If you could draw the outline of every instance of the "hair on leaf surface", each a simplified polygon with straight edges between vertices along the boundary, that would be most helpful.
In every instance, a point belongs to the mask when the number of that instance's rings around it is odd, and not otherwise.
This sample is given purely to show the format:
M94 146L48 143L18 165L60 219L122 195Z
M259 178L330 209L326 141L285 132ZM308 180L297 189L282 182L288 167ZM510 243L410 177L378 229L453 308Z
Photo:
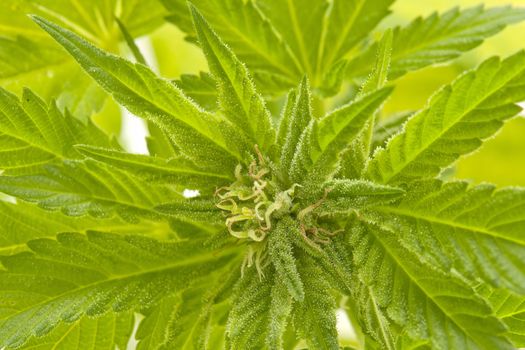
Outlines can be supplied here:
M391 12L392 0L355 1L205 0L150 0L90 7L75 1L63 1L64 10L50 3L9 7L14 19L0 17L20 37L0 46L0 307L0 349L124 349L133 341L138 349L418 349L513 349L525 346L525 189L444 179L442 175L462 157L476 151L522 109L518 105L525 97L525 51L504 58L490 58L442 87L421 107L385 119L385 106L400 77L430 65L448 63L525 16L524 10L510 7L452 9L376 34L379 22ZM166 21L174 23L205 56L209 70L168 80L149 68L134 39ZM112 100L149 124L148 154L131 154L87 118L84 111L100 108L100 98ZM68 85L57 80L44 80L49 93L24 89L19 98L2 79L45 68L63 57L82 69L89 84ZM355 334L341 333L337 313L348 317ZM32 24L20 24L17 16L32 11ZM136 64L123 57L122 44L132 51ZM41 56L40 62L28 54L22 65L24 49ZM87 108L74 110L81 99Z

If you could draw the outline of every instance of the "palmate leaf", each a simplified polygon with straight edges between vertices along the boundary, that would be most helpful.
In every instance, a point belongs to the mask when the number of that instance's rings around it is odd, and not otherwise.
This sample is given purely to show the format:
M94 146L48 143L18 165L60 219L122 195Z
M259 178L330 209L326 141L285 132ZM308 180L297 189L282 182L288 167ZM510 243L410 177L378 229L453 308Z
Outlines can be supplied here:
M426 18L418 18L405 27L398 27L394 29L394 38L392 56L392 63L389 76L390 79L395 79L409 72L431 65L449 61L478 46L486 39L498 33L508 25L522 21L525 17L525 11L519 8L505 7L499 7L486 9L482 6L465 9L454 8L442 14L435 13ZM370 69L369 63L374 57L377 50L377 44L374 44L349 62L347 73L348 77L366 77Z
M197 32L200 45L206 56L211 72L218 81L218 90L219 94L218 101L223 115L247 134L262 150L266 151L274 142L274 130L272 126L270 113L266 107L263 98L255 91L255 86L247 69L237 58L233 52L220 40L196 8L190 4L190 8Z
M136 115L143 117L169 132L170 138L181 148L181 152L201 167L207 167L212 170L229 174L240 156L251 151L241 133L229 123L201 109L184 95L180 89L170 82L158 77L148 68L140 64L134 64L119 57L108 54L98 49L73 33L39 17L33 19L68 50L87 72L100 84L113 95L116 100Z
M128 221L137 222L139 217L155 218L160 215L153 211L154 206L181 198L181 194L166 186L156 185L138 179L126 172L115 169L103 164L90 161L79 162L69 161L62 166L48 166L37 175L13 176L0 176L0 190L23 200L38 203L40 207L49 210L59 210L67 215L74 216L90 215L99 218L113 217L114 213Z
M29 242L28 245L33 252L0 258L7 271L1 272L0 287L1 300L11 303L11 307L0 314L0 343L13 348L21 345L34 336L43 336L63 322L72 322L84 315L99 316L111 309L118 312L152 306L161 299L186 288L191 281L213 271L220 271L222 265L229 260L232 249L214 253L204 246L202 241L194 240L190 243L159 242L150 238L134 236L124 237L107 233L88 232L87 236L73 233L59 234L56 240L42 239Z
M402 343L425 341L434 349L449 349L453 348L472 349L512 349L511 344L501 336L505 331L504 325L493 316L493 312L488 303L467 284L455 274L441 272L425 261L421 251L399 244L399 234L373 225L352 225L348 244L355 247L352 254L355 272L359 282L353 296L361 319L360 323L366 333L379 344L378 349L394 349Z
M65 159L79 159L83 158L72 146L77 143L87 143L103 147L120 149L118 145L113 142L90 122L86 125L75 119L68 114L63 115L59 110L54 102L48 105L29 90L25 89L20 99L0 87L0 146L0 168L8 174L18 174L32 171L33 167L48 163L56 163Z
M525 219L525 188L508 188L497 190L491 185L468 186L466 182L452 182L443 184L438 180L412 184L407 190L408 195L397 205L379 207L372 210L378 215L370 214L369 219L397 232L401 243L427 252L422 260L446 271L455 270L472 280L481 279L492 285L515 291L521 295L525 295L525 266L523 260L525 252L525 238L523 234Z
M467 154L479 148L483 140L495 134L503 126L503 121L516 115L522 109L514 104L525 98L523 86L525 82L525 52L520 52L502 61L494 57L486 61L478 68L463 75L450 85L446 86L430 99L426 108L413 115L405 125L403 131L392 138L384 148L377 150L368 165L367 176L377 182L388 183L405 182L415 178L436 176L444 168L448 167L462 155Z

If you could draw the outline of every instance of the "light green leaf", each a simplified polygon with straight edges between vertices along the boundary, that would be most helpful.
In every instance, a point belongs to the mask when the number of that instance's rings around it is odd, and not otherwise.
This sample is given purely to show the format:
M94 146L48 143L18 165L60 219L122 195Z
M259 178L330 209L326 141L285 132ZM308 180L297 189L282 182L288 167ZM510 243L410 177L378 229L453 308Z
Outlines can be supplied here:
M37 175L17 176L0 176L0 190L8 194L26 201L38 203L40 207L49 210L55 210L60 209L64 214L72 216L80 216L88 214L98 218L112 217L115 213L127 221L137 222L138 217L155 218L159 215L153 211L153 207L161 203L168 202L181 198L180 194L165 186L158 186L135 178L128 173L92 161L78 162L68 161L62 166L48 166L43 173Z
M153 122L167 131L169 136L180 147L184 154L200 166L206 166L216 171L229 173L235 166L237 158L247 150L245 140L239 139L238 134L229 123L202 110L190 100L173 84L157 76L148 68L140 64L134 64L121 58L107 53L98 49L73 33L39 17L33 19L70 52L73 56L90 75L109 92L113 95L116 100L135 114Z
M171 295L162 299L153 307L144 311L145 317L140 323L136 334L136 338L138 341L137 350L158 350L165 341L167 336L167 326L170 320L174 317L177 304L181 301L177 295Z
M525 296L525 263L522 258L525 253L525 238L524 234L525 214L525 188L506 188L497 190L491 185L468 186L465 182L442 183L438 181L411 184L406 191L410 194L399 205L383 206L371 210L378 214L364 215L369 219L397 232L401 244L416 246L423 251L427 252L423 260L427 263L440 268L445 271L455 270L473 281L480 279L496 287L507 288Z
M329 6L328 2L324 0L313 0L309 1L307 7L303 2L296 0L277 1L273 0L255 0L257 5L269 20L292 50L295 59L299 61L302 73L307 75L315 85L317 74L317 62L319 58L320 47L323 33L325 14ZM289 61L288 65L293 64L293 61Z
M363 227L355 223L351 228L348 244L355 248L352 255L356 276L359 280L354 293L363 330L379 344L381 349L395 349L395 342L417 341L427 340L434 349L512 349L511 345L503 336L505 326L493 316L493 311L486 301L459 277L452 273L444 273L425 261L424 252L413 245L399 244L399 233L369 225Z
M215 199L203 198L197 197L199 198L185 199L180 199L176 201L171 201L165 204L155 207L155 210L161 213L183 220L189 220L189 222L215 224L224 224L225 220L220 209L216 205Z
M450 85L446 86L430 99L427 106L409 119L402 132L393 137L384 148L377 150L367 169L368 177L382 183L396 183L422 177L432 177L439 174L441 170L449 166L462 155L467 154L479 148L483 140L493 135L503 126L503 121L515 115L522 109L514 104L525 98L523 86L525 82L525 52L520 52L502 61L494 57L486 61L477 69L463 75Z
M486 9L482 6L478 6L465 9L454 8L440 15L435 13L426 18L419 17L406 27L398 27L394 29L394 37L391 68L389 78L395 79L409 72L417 70L426 66L449 61L478 46L487 38L496 34L508 25L519 22L525 19L525 11L519 8L505 7L498 7ZM377 50L375 43L349 63L347 72L350 77L362 77L367 75L370 69L369 63Z
M180 153L179 148L167 134L166 131L151 122L148 122L148 128L149 136L146 137L146 141L148 148L149 154L152 156L159 157L167 159L180 157Z
M350 51L364 39L368 36L379 22L390 13L389 8L395 0L333 0L329 12L329 16L326 22L326 32L322 48L323 59L322 64L326 67L347 56Z
M79 159L83 157L71 147L77 143L89 143L93 145L108 147L119 147L90 122L86 125L73 118L69 114L63 115L53 101L49 106L32 92L26 89L20 99L0 87L0 143L1 147L0 168L10 173L23 173L31 171L35 166L50 163L56 163L65 159Z
M322 215L330 216L348 213L364 207L371 207L382 204L388 204L400 198L405 194L404 190L399 188L377 184L364 180L335 179L325 182L324 187L327 194L325 200L314 210Z
M7 202L0 201L0 254L5 255L9 255L25 249L25 243L33 239L48 237L54 237L57 233L70 231L83 232L89 229L93 229L102 228L116 232L120 228L125 227L124 222L115 219L111 220L100 220L89 217L75 218L65 216L59 212L53 213L41 209L33 205L21 202L16 204ZM139 230L146 228L142 227Z
M126 7L118 0L94 0L87 6L83 2L67 0L50 1L32 0L4 0L0 5L0 34L4 37L0 46L0 85L18 94L25 87L29 87L46 100L53 98L57 99L60 109L66 108L76 117L86 122L92 114L100 110L108 97L58 46L43 35L27 16L29 14L36 14L50 18L108 49L116 50L119 39L115 16L118 16L134 37L147 33L162 23L165 9L155 0L138 1L134 0L126 1Z
M295 107L296 105L297 92L295 89L291 89L287 96L286 102L282 110L280 118L278 131L276 143L280 154L287 141L287 137L289 130L289 125L292 119L296 109Z
M67 324L62 324L46 336L39 338L33 339L20 348L30 350L83 350L87 348L105 350L115 350L116 345L120 349L126 349L128 341L132 333L134 322L133 312L125 312L118 314L111 312L98 318L83 317L79 320L75 322Z
M487 286L482 286L480 291L489 301L493 306L496 311L496 315L502 319L502 320L508 328L507 332L507 336L512 342L516 348L521 348L525 346L525 297L522 295L517 295L502 289L483 288Z
M300 71L294 57L289 48L284 42L268 19L264 16L252 0L197 0L191 2L204 16L218 34L232 49L242 62L247 64L259 88L263 88L262 93L274 95L296 85L300 77ZM189 11L185 0L161 0L172 15L168 18L192 38L196 36Z
M222 42L196 8L190 5L191 10L200 45L206 56L211 72L218 81L218 99L223 115L244 132L263 150L267 150L275 141L275 133L271 121L271 117L263 99L257 92L246 67L240 62L232 51Z
M281 171L283 174L287 174L294 157L297 153L297 148L302 134L312 119L312 114L310 102L310 96L309 83L307 78L304 78L298 88L297 96L295 99L293 110L290 109L291 107L292 100L289 101L285 115L289 115L286 120L286 129L284 140L284 144L281 149L280 159ZM284 133L284 124L279 132L281 135L281 140Z
M181 89L188 97L192 98L195 102L208 111L215 111L217 108L217 83L214 78L214 77L207 73L202 72L198 75L182 74L178 80L174 81L175 85Z
M115 20L124 39L133 56L137 62L147 66L147 63L145 59L130 33L129 32L126 27L122 22L122 21L117 18L115 18Z
M386 117L378 122L375 127L374 131L372 135L372 140L371 151L373 151L379 147L385 147L386 143L395 135L403 131L403 127L407 120L415 113L411 111L402 112Z
M360 132L366 124L373 117L377 110L390 94L392 90L391 88L383 88L360 98L328 114L320 120L316 137L312 138L311 151L313 166L311 171L312 175L310 181L313 182L326 179L335 170L335 166L338 161L338 156Z
M103 233L91 232L86 235L70 233L57 235L57 240L40 239L27 243L34 253L24 253L0 258L6 270L0 280L0 299L10 302L12 306L0 314L0 343L9 347L18 347L32 337L45 335L63 322L72 322L84 315L99 316L111 309L118 312L152 306L161 299L187 287L189 283L198 276L219 270L233 250L210 253L201 241L195 240L190 243L159 242L154 239L136 236L125 237Z
M341 155L341 169L340 173L347 178L360 178L363 171L370 156L374 128L376 124L377 112L369 120L361 133ZM380 42L377 51L377 55L374 69L359 91L358 96L370 93L381 88L386 84L391 61L392 41L392 30L387 30Z
M205 308L207 301L205 300L206 290L209 286L205 285L188 289L181 294L179 302L171 317L165 326L167 327L166 339L162 344L161 348L166 350L171 349L191 350L204 349L205 347L208 324L210 316L209 312Z
M231 178L225 175L216 174L198 169L195 165L182 157L170 159L166 159L144 155L134 154L96 147L84 145L76 145L75 149L86 156L106 164L126 171L142 179L152 181L156 183L176 185L184 188L203 189L215 188L228 183Z

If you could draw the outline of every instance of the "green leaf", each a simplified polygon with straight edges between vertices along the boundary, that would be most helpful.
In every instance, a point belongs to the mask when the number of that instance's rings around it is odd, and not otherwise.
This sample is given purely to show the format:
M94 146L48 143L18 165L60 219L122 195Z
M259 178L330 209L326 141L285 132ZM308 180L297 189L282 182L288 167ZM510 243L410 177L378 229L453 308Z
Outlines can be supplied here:
M58 109L54 102L48 105L29 90L25 89L21 100L7 91L0 88L0 145L2 145L0 161L0 168L10 173L28 173L36 166L49 163L56 163L65 159L79 159L83 157L71 147L78 142L107 147L117 147L112 141L91 123L85 125L68 114L63 115Z
M290 50L268 19L261 12L252 0L197 0L191 2L201 12L225 43L229 45L242 62L247 64L255 79L259 88L264 88L263 93L273 95L294 86L300 78L300 71ZM162 0L163 4L170 10L171 16L168 18L193 38L196 36L189 11L185 0Z
M200 294L194 289L184 292L176 312L176 317L170 321L168 332L168 340L163 344L165 349L194 349L203 348L200 343L205 336L207 329L207 318L204 314L204 319L200 319L202 302L202 294Z
M497 190L491 185L468 186L465 182L442 183L436 180L420 183L414 183L407 190L408 195L399 205L383 206L373 209L377 214L365 215L370 219L398 233L401 244L417 246L428 254L422 259L427 263L446 271L453 269L472 281L482 280L491 285L512 290L525 296L525 263L521 257L525 254L525 238L522 233L525 222L525 188L506 188Z
M63 322L72 322L84 315L99 316L111 309L118 312L139 308L146 308L153 305L161 299L179 290L183 290L195 278L219 269L233 251L209 252L200 241L195 240L190 243L180 243L160 242L150 238L134 236L125 237L104 233L90 232L86 235L70 233L57 235L57 240L42 239L29 242L28 245L34 253L24 253L1 258L2 264L7 270L0 280L0 289L1 299L12 303L12 307L0 315L0 343L9 347L18 347L32 337L45 335Z
M77 231L77 232L100 228L117 230L117 227L122 227L123 222L118 220L99 220L89 217L75 218L67 217L60 213L52 213L41 209L33 205L21 202L16 204L7 202L0 201L0 254L9 255L25 249L25 243L33 239L48 237L54 237L58 232Z
M355 272L359 281L354 292L363 330L385 349L394 349L396 342L427 340L432 348L440 349L459 348L486 349L512 349L511 345L503 336L505 326L493 316L493 311L486 301L459 277L453 273L445 273L438 270L426 261L423 250L415 249L414 245L399 244L399 233L381 227L368 224L364 227L354 223L351 227L348 244L354 248L352 256Z
M480 292L487 298L494 308L497 316L500 317L508 328L506 335L512 342L515 347L518 348L525 346L525 297L511 293L505 290L499 289L483 288L483 285Z
M8 194L26 201L38 203L40 207L49 210L55 210L60 209L64 214L72 216L79 216L87 214L97 218L103 218L112 217L115 213L127 221L137 222L137 217L155 218L159 216L152 209L160 203L172 201L181 198L180 194L165 186L160 186L136 179L128 173L92 161L78 162L68 161L62 166L47 166L44 172L37 175L15 176L0 176L0 190Z
M336 326L335 309L335 303L330 291L330 286L327 282L321 270L309 256L303 256L300 260L298 265L301 278L306 286L304 300L295 304L293 315L293 323L300 337L305 340L309 348L314 349L327 349L339 350Z
M341 156L341 163L342 165L341 174L348 178L360 178L363 171L370 156L374 129L376 124L377 112L367 123L361 134L353 141L348 149ZM391 61L392 41L392 30L387 30L380 42L377 51L377 55L373 71L362 86L358 96L372 92L381 88L386 84Z
M287 141L287 137L289 130L289 125L292 119L296 110L295 105L296 107L297 92L295 89L291 89L287 96L286 102L282 110L280 118L278 131L276 143L280 154L282 153L282 149L285 145Z
M188 97L192 98L195 102L208 111L215 111L217 108L217 83L212 75L202 72L198 75L182 74L178 80L174 81L175 85L181 89Z
M147 65L146 61L140 50L136 44L133 38L129 32L128 31L125 25L118 18L114 18L118 26L127 45L134 57L137 62L143 64L143 65Z
M373 151L379 147L385 147L390 138L399 133L402 132L404 124L408 121L407 120L415 113L411 111L402 112L386 117L378 122L375 127L374 131L372 135L372 141L371 150Z
M175 201L171 201L168 203L155 207L155 210L161 213L172 216L181 220L188 220L191 222L196 222L214 224L224 224L224 218L220 209L216 206L216 202L214 199L202 198L193 198L191 199L182 199Z
M280 159L281 171L283 174L287 174L294 157L297 153L297 148L302 134L312 118L312 114L310 102L310 92L308 79L305 77L298 88L297 96L292 110L290 104L294 102L290 99L284 115L289 115L286 119L286 125L281 125L281 129L279 132L284 143L281 149ZM284 127L286 127L286 132L284 132ZM286 135L283 140L282 135Z
M326 31L322 49L323 59L322 64L326 67L347 56L350 51L364 39L368 36L379 22L390 13L389 8L395 0L356 0L352 1L338 0L333 0L329 12L329 16L326 20Z
M285 285L289 294L296 300L301 302L304 298L304 287L298 272L297 270L296 261L293 252L292 239L288 236L292 233L298 230L293 220L289 217L285 217L279 221L275 229L269 233L269 237L268 246L270 257L281 283Z
M525 10L518 8L513 8L509 6L485 9L482 5L461 10L456 7L442 14L434 13L426 18L419 17L405 27L398 27L394 29L394 37L391 68L389 78L395 79L409 72L417 70L427 66L449 61L478 46L486 39L498 33L508 25L519 22L525 19ZM375 43L349 63L347 74L351 77L362 77L367 75L369 71L369 63L377 50Z
M73 33L39 17L34 17L34 21L44 29L69 51L85 70L119 102L133 113L153 122L167 131L169 136L180 147L182 152L200 166L206 166L216 171L228 174L235 167L236 159L247 150L246 144L235 131L230 124L202 110L190 100L173 84L156 76L151 70L140 64L134 64L121 58L107 53L98 49Z
M229 344L228 349L248 349L252 350L259 349L264 346L266 334L266 325L269 309L270 311L272 285L273 279L267 278L260 280L255 268L250 268L245 272L244 276L240 278L238 283L235 288L232 305L228 318L226 333Z
M196 8L190 5L191 10L200 45L206 56L211 72L218 81L219 103L223 115L242 130L263 150L267 150L275 141L275 135L270 114L266 107L263 99L257 92L247 69L213 31L209 25Z
M295 59L299 62L301 68L301 72L306 75L315 83L317 75L317 67L324 24L324 17L329 5L327 1L323 0L310 0L307 7L303 2L296 0L283 1L265 0L256 0L257 5L283 38L286 44L290 46ZM288 65L293 63L289 60Z
M180 187L202 189L219 187L230 181L231 177L204 171L199 169L192 163L182 157L169 159L165 159L145 155L133 154L96 147L84 145L75 145L76 150L88 157L106 164L128 172L142 179L152 181L155 183L176 185Z
M483 140L493 135L502 127L503 121L515 115L522 109L514 104L525 98L522 87L525 82L525 52L520 52L502 61L496 58L492 58L484 62L479 68L461 76L450 85L446 86L430 99L427 106L409 119L402 132L393 137L384 148L376 151L367 169L368 177L378 182L385 183L403 182L411 179L438 175L441 170L449 166L462 155L467 154L479 148Z
M400 198L405 194L404 190L399 188L377 184L364 180L335 179L325 182L324 187L327 194L325 198L315 211L320 213L321 216L325 215L330 216L348 213L364 207L373 207L377 205L388 204Z
M320 120L317 132L317 136L312 140L314 143L310 145L313 166L311 172L313 176L311 181L316 181L323 180L329 176L334 171L339 155L359 133L375 114L377 110L390 94L392 90L391 88L383 88L360 98L328 114Z
M108 350L114 350L116 346L120 349L126 349L127 344L133 330L134 318L132 312L126 312L118 314L111 312L103 316L96 318L84 317L75 322L61 325L47 335L41 338L36 338L31 340L19 349L58 350L82 350L88 347L93 349Z
M107 98L107 94L90 79L88 75L82 72L70 57L54 43L43 35L26 15L35 14L50 18L106 48L117 50L118 38L115 18L116 14L135 37L147 33L161 24L164 14L162 6L155 0L138 1L134 0L127 1L125 6L114 0L96 0L87 6L83 3L69 0L47 1L17 0L4 0L0 6L0 35L6 38L0 41L0 85L18 94L25 87L29 87L47 101L52 98L57 99L60 109L67 109L77 118L87 121L92 114L100 110Z
M278 279L276 279L271 291L271 297L270 307L268 315L268 334L266 340L266 344L270 350L278 350L283 349L284 337L288 323L288 319L292 309L292 302L289 291L285 284Z
M171 295L164 298L157 304L153 307L144 311L145 317L140 323L136 334L136 338L138 341L137 350L157 350L165 342L167 335L167 325L173 317L175 313L176 307L179 301L179 297L175 295Z

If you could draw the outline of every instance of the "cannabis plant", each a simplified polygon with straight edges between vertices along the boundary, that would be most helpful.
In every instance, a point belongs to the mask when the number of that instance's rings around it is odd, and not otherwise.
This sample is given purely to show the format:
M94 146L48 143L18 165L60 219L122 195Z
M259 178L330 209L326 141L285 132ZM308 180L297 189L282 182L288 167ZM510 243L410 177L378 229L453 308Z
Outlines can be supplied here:
M133 1L95 1L89 6L76 1L8 1L0 27L24 28L35 37L2 38L0 67L4 78L51 62L76 68L65 52L48 40L46 32L68 52L91 78L74 83L84 75L74 70L59 79L68 82L50 101L25 88L20 96L0 89L0 190L6 195L0 205L0 347L7 349L124 349L135 342L138 349L510 349L525 345L525 190L451 180L455 160L476 150L521 110L517 103L525 99L525 52L488 60L437 91L421 109L387 117L381 110L400 76L427 66L447 62L475 47L507 25L525 19L525 10L507 7L455 9L415 20L405 27L374 29L388 13L393 0L196 0L189 4L182 0L164 0L165 10L154 11ZM178 26L205 54L210 72L171 81L160 77L149 68L132 38L156 27L142 25L159 13ZM109 97L87 82L96 82L124 108L149 122L148 155L130 153L87 118L97 109L95 96ZM116 52L118 45L107 45L106 37L119 38L134 54L136 63L94 46ZM9 13L27 13L38 26L16 27ZM355 334L338 332L336 313L340 322L349 319ZM42 79L44 85L58 80Z

